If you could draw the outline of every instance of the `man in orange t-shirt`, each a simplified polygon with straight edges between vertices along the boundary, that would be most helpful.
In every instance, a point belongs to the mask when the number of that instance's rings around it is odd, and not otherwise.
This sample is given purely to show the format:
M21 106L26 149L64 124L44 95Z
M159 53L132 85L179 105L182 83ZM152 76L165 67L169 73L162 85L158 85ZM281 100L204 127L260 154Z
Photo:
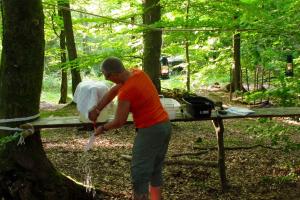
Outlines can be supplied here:
M130 112L132 113L134 123L137 129L137 134L134 141L132 152L131 173L133 188L133 195L135 200L144 200L148 199L148 194L150 189L150 194L151 200L157 200L161 199L162 174L162 165L167 151L171 133L171 125L167 113L162 106L156 89L150 78L142 71L137 69L130 71L126 70L120 60L114 57L111 57L104 60L101 66L101 70L107 80L113 81L116 85L108 92L104 96L98 103L89 113L90 120L95 121L103 108L118 95L118 104L116 113L114 119L97 128L95 135L103 134L107 130L121 127L125 123Z

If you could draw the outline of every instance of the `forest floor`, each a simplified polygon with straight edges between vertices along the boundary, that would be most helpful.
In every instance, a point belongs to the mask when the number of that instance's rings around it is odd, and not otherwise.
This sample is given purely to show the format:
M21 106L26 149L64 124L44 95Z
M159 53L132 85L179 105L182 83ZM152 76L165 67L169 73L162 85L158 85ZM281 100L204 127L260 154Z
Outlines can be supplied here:
M172 123L173 133L166 159L174 161L172 165L167 164L164 169L164 186L163 195L165 200L206 200L215 199L224 200L230 199L234 200L239 199L260 199L269 200L273 199L288 200L300 200L300 150L299 146L300 140L300 126L296 123L291 123L286 119L281 118L271 120L241 119L225 120L225 147L237 147L226 151L226 157L227 177L230 187L228 191L223 193L220 189L219 171L215 168L204 167L199 165L184 163L192 160L195 164L199 161L216 161L218 152L210 147L216 147L216 139L211 121L191 122L180 122ZM106 191L108 195L103 199L130 199L131 195L130 168L130 162L125 160L121 155L130 155L135 132L133 125L127 125L119 129L110 131L106 134L97 138L92 149L85 153L84 148L88 140L90 132L79 130L75 128L57 129L44 129L41 133L43 144L48 157L58 170L75 180L82 183L87 179L87 175L91 175L91 184L98 190ZM96 192L95 199L100 199L99 193ZM203 152L202 148L208 150Z

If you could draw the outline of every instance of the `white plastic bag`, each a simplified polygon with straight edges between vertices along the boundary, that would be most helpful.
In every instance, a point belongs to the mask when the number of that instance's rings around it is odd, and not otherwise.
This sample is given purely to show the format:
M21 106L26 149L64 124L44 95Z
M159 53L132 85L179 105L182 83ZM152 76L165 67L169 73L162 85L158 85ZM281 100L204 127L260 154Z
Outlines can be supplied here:
M109 89L109 88L105 82L97 81L92 81L88 80L90 81L83 81L79 83L75 91L73 100L77 105L77 110L79 111L81 119L84 121L90 121L88 118L88 114L91 109L101 100L104 95ZM101 115L102 111L100 114Z

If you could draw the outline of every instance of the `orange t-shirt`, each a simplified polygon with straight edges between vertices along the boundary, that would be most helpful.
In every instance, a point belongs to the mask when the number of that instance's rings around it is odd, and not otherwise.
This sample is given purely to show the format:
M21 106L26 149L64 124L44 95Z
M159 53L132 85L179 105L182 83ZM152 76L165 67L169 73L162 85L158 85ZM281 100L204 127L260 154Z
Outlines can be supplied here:
M132 75L123 85L119 90L118 95L118 100L130 101L130 112L132 113L134 122L137 128L145 128L154 125L154 124L168 120L168 114L164 109L161 103L156 89L150 78L141 70L136 69L132 71Z

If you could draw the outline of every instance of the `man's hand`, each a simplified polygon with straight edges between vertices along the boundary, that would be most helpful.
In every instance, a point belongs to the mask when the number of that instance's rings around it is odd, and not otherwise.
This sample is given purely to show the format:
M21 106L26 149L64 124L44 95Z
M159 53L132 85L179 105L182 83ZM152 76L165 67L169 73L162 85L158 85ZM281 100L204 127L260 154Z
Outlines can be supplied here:
M100 112L99 111L96 106L90 110L88 116L88 118L92 121L96 121L98 117Z

